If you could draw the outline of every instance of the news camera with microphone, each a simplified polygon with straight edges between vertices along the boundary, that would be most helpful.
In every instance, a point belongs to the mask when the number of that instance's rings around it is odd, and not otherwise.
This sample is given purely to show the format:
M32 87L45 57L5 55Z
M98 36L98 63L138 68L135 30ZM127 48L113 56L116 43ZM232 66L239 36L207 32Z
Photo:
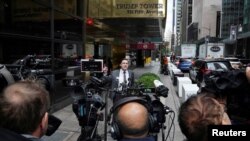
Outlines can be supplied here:
M50 88L50 83L48 79L42 75L44 74L51 73L51 71L44 71L48 69L41 70L43 69L35 70L36 69L32 70L25 67L27 66L19 65L12 65L4 64L6 65L0 64L0 82L1 80L0 87L0 92L2 92L4 88L13 83L15 83L15 82L30 76L30 75L34 75L44 84L47 91L49 91L51 87ZM62 122L60 119L50 114L49 113L48 122L48 127L46 131L46 136L50 136L58 129Z
M150 117L149 116L150 122L150 132L149 134L154 136L159 133L162 130L164 130L165 126L164 124L166 121L166 115L173 112L169 107L164 105L160 100L161 96L167 98L169 89L165 86L164 86L162 82L158 80L154 80L155 90L150 91L145 88L144 85L140 84L135 85L124 90L123 94L124 94L121 98L114 102L113 106L110 110L109 116L108 117L109 123L111 127L111 135L114 139L118 139L122 137L121 136L118 130L119 130L118 126L115 125L117 125L113 119L116 117L113 117L116 110L117 109L124 104L130 102L137 102L142 103L147 107L151 107L148 110ZM162 131L162 135L163 134L165 133Z
M155 89L157 89L155 91L157 95L165 97L168 97L168 93L169 89L165 86L164 85L161 81L157 80L154 80Z
M229 114L230 119L236 123L243 124L249 124L250 122L250 112L249 114L250 108L250 94L249 96L250 89L248 80L246 76L246 72L241 70L232 70L225 72L217 71L213 71L210 73L205 75L204 78L204 86L200 88L200 92L198 94L206 93L210 93L214 94L216 98L223 99L226 101L225 105L226 105L228 116Z
M102 99L101 94L104 89L102 88L104 84L102 80L97 78L97 77L92 76L88 81L84 82L78 81L80 80L69 80L65 81L66 86L74 87L74 91L72 95L73 101L72 108L78 120L79 124L81 127L81 134L78 139L78 141L89 140L94 140L98 141L102 139L96 134L98 123L98 121L104 120L103 119L103 114L99 112L102 111L106 105L103 98Z

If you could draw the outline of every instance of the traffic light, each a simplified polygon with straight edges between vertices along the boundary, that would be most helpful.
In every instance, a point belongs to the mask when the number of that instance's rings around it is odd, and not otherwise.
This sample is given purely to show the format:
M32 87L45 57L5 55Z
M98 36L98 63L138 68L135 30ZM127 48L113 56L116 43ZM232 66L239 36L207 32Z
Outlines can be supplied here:
M87 18L87 22L86 20L87 25L91 25L91 27L94 23L94 20L91 18Z

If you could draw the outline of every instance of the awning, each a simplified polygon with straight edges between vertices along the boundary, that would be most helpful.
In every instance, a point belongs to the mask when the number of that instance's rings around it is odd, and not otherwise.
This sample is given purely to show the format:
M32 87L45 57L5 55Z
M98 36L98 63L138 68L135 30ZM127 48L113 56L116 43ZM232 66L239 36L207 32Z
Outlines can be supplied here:
M130 49L145 50L154 50L156 47L157 46L153 43L138 43L136 44L130 44L129 47Z

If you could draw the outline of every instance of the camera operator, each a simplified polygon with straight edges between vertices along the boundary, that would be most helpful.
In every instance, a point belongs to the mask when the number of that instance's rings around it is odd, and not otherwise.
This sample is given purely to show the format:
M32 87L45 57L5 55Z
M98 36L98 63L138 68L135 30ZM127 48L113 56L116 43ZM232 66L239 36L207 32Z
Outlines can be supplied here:
M37 141L41 140L40 138L46 133L48 126L48 118L49 100L49 95L48 93L42 84L35 80L24 80L22 81L16 82L6 87L2 94L0 98L0 127L13 133L18 138L20 137L20 140L24 140L23 136L24 137L30 140ZM7 139L13 140L13 134L4 134L6 135L1 134L1 139ZM17 135L21 135L21 137L19 136Z
M110 124L110 129L111 135L113 139L122 140L126 141L127 140L147 140L152 141L157 140L159 132L161 131L163 141L165 136L165 130L164 132L165 127L166 115L170 113L172 117L173 116L171 125L168 131L168 136L174 120L174 112L169 107L164 105L160 100L160 96L167 97L168 95L168 88L163 85L159 80L154 80L154 84L156 88L154 93L145 91L141 86L137 87L133 87L129 88L126 94L122 97L113 103L113 105L110 110L110 112L108 116L108 120Z
M212 93L203 93L198 95L194 95L188 98L181 106L179 110L178 120L182 132L186 137L189 141L207 141L208 125L231 125L231 122L225 110L225 109L224 105L214 98Z
M153 141L155 140L153 136L149 136L150 125L150 121L148 109L144 104L140 103L140 101L127 101L123 99L121 99L114 104L113 109L114 107L113 123L111 123L111 134L113 138L122 141L135 141L140 140L149 141Z

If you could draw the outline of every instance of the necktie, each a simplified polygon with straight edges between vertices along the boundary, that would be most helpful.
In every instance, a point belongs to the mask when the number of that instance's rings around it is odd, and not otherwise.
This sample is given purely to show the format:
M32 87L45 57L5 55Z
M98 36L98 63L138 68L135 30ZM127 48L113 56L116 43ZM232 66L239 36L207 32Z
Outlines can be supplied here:
M127 83L126 76L126 71L123 72L124 78L124 83L126 84Z

